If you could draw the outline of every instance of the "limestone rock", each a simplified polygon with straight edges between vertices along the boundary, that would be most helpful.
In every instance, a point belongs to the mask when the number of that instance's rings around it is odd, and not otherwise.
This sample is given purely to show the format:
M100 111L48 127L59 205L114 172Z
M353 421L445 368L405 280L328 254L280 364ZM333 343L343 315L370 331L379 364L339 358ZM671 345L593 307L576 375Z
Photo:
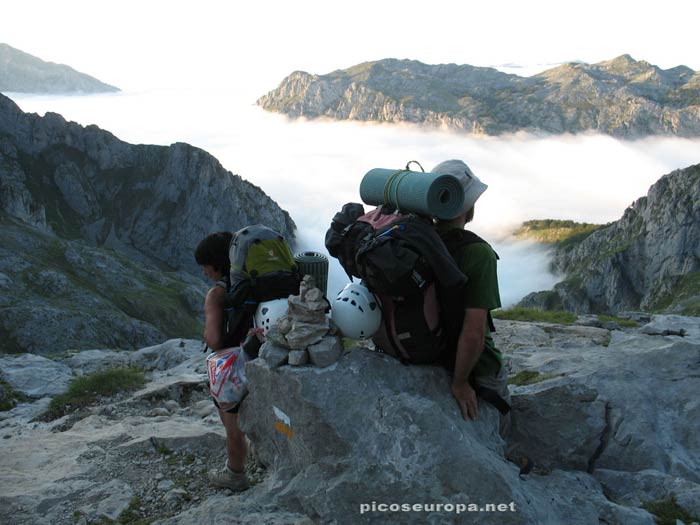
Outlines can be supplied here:
M499 414L489 405L482 406L477 422L463 421L449 390L449 379L445 371L436 367L407 367L384 355L357 350L342 357L337 366L326 368L284 368L274 372L256 361L247 364L250 392L239 417L241 427L255 445L260 458L274 470L275 483L268 485L266 493L249 495L257 507L266 504L292 508L323 521L332 520L340 524L386 522L425 523L427 516L450 518L444 514L377 512L358 513L359 504L366 502L393 502L399 492L403 501L426 501L426 487L430 487L430 502L455 503L496 501L514 502L518 512L499 513L498 518L483 518L485 523L532 523L545 522L592 523L604 517L612 522L654 523L646 511L621 507L605 499L597 481L587 474L558 471L543 477L532 475L526 481L519 479L517 467L503 458L504 446L497 433ZM476 472L489 472L488 476L468 475ZM578 511L570 513L573 504Z
M194 340L172 339L160 344L141 349L131 354L129 361L130 365L147 370L164 370L172 368L181 363L194 357L201 357L203 362L206 356L203 352L203 342Z
M0 94L0 271L5 277L0 279L0 332L7 335L0 340L0 351L11 353L27 352L47 354L77 349L138 349L175 337L198 337L202 332L203 298L207 288L192 254L199 241L211 231L235 231L248 224L263 223L280 232L293 246L295 226L289 215L257 187L228 172L208 153L183 143L167 147L129 144L94 126L83 127L50 112L44 116L24 113L8 98Z
M132 358L132 354L128 352L122 352L106 350L86 350L74 354L62 361L67 365L77 374L83 375L113 367L120 367L129 366Z
M306 365L309 361L309 352L306 350L293 350L289 352L288 361L290 365L295 366L301 366Z
M512 407L509 441L515 444L509 453L516 458L525 455L532 459L536 465L546 468L564 468L586 471L600 445L603 433L607 426L606 415L606 403L599 399L596 391L582 385L566 384L562 379L514 389L511 393Z
M310 302L303 300L298 296L291 296L289 299L289 316L296 321L311 323L322 323L325 316L325 311L327 304L323 301Z
M578 347L562 348L552 346L511 348L510 359L513 374L523 369L539 372L543 378L552 378L533 385L512 389L514 431L509 438L509 447L530 451L540 464L553 468L582 468L596 475L599 469L606 471L600 482L629 485L631 478L643 471L654 471L659 474L647 478L667 480L659 485L670 487L667 478L680 478L692 484L699 484L700 454L694 421L700 417L700 405L690 400L700 387L700 337L691 334L682 339L676 336L648 336L637 330L628 332L612 331L608 346L579 343ZM639 489L619 486L621 494L642 494ZM697 321L693 318L677 319L690 328ZM694 493L693 485L683 489L688 493ZM613 493L615 489L606 485L606 492ZM660 488L654 494L663 494Z
M258 356L265 361L270 368L276 368L286 363L290 352L286 348L278 346L268 341L262 345Z
M47 358L31 354L22 354L18 356L6 357L0 357L0 375L16 390L30 397L37 398L56 395L64 392L72 378L71 369L67 366Z
M119 480L112 480L101 486L98 486L92 489L86 494L84 499L90 503L79 508L79 513L87 517L88 521L97 520L107 520L116 521L122 513L128 508L133 496L133 492L130 486L124 482Z
M624 55L612 60L593 64L571 63L562 65L530 77L519 77L488 68L451 64L431 65L412 60L387 59L360 64L319 76L298 70L285 78L278 87L256 101L264 109L283 113L290 117L389 122L408 122L454 129L468 133L496 135L521 131L556 133L573 133L592 131L628 138L652 135L677 135L691 137L700 135L700 110L696 102L699 74L684 66L666 70Z
M683 337L690 335L697 337L700 336L700 318L692 318L675 315L658 315L653 317L652 320L641 328L641 332L648 335L663 335L661 336L674 335Z
M308 352L311 362L316 366L322 368L329 366L338 360L342 354L343 350L341 338L328 336L323 338L320 342L308 347Z
M292 349L297 350L309 348L310 346L319 342L328 332L329 328L328 319L324 315L324 321L320 323L309 323L301 321L294 321L290 332L285 336L288 346Z
M580 313L608 311L612 313L639 310L696 315L700 310L700 163L663 175L649 190L646 196L639 198L627 209L619 220L597 230L576 244L567 243L553 249L553 268L567 277L551 291L532 294L524 299L521 304L546 309L553 296L558 307Z

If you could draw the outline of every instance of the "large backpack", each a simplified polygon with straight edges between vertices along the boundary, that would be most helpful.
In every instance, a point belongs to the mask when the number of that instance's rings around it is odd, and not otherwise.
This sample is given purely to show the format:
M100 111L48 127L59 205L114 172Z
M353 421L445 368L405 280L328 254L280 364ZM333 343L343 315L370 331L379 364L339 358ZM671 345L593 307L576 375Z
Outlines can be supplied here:
M238 345L251 326L257 305L261 302L284 298L298 293L301 279L289 245L279 233L265 226L259 224L242 228L234 234L229 249L229 256L231 267L227 289L225 329L231 340L236 340Z
M468 279L455 264L454 255L465 245L486 241L470 231L453 230L440 236L430 221L414 214L401 213L385 205L365 214L362 204L348 203L334 217L324 240L330 255L336 257L350 278L360 277L367 287L379 297L382 309L382 324L373 339L379 350L398 358L405 364L438 363L453 369L458 337L462 326L464 307L464 288ZM468 379L477 394L505 415L511 407L496 391L477 385L473 375ZM491 331L496 331L489 311L488 321Z
M330 254L337 258L349 276L361 278L368 289L377 295L382 305L382 325L373 339L379 348L405 362L417 364L440 362L448 343L448 335L443 329L440 309L460 299L460 293L467 281L429 220L414 214L401 213L386 205L365 214L362 204L349 203L335 216L326 236L326 246Z

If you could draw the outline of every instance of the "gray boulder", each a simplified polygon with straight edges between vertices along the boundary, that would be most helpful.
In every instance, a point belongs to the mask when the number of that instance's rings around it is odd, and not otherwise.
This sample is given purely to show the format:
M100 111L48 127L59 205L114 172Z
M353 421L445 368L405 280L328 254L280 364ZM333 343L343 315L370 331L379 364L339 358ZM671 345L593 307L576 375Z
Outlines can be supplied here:
M262 491L248 495L250 506L273 506L315 517L321 522L348 523L400 522L405 523L440 523L456 519L454 504L512 503L516 511L469 514L468 519L476 523L591 523L603 518L612 522L654 523L645 511L617 506L604 497L599 483L588 474L557 471L546 477L532 476L523 482L516 466L503 458L505 445L497 433L499 413L488 405L483 405L477 422L463 420L449 390L449 379L445 371L436 367L405 367L392 358L369 351L357 350L343 356L336 366L322 369L285 367L273 370L256 360L246 365L251 389L238 421L254 445L258 455L272 470L272 481ZM452 512L436 511L411 512L371 510L370 504L399 502L427 502L453 505ZM570 513L573 504L578 511Z
M551 380L526 388L514 388L512 395L511 426L509 440L512 444L509 453L515 457L525 455L531 458L536 465L548 468L563 468L586 471L600 446L602 434L606 428L606 403L599 399L596 391L580 384L568 384L561 380Z
M688 336L700 339L700 318L675 315L655 315L650 322L641 327L641 332L648 335L674 335L683 337Z
M525 370L539 373L540 383L512 388L513 414L509 446L513 453L529 454L537 465L547 468L573 468L587 471L596 477L613 500L636 506L651 500L667 499L676 494L679 505L692 515L698 509L694 499L700 491L700 442L697 437L697 421L700 416L700 405L694 401L700 388L700 337L694 335L697 318L674 318L672 326L687 328L688 336L645 335L645 330L612 331L607 345L601 344L591 333L588 343L580 338L575 346L565 347L554 345L555 335L538 347L512 345L512 338L504 341L513 373ZM671 326L668 319L657 319L660 328Z
M10 384L12 388L30 397L37 398L61 394L66 390L72 378L72 370L66 365L41 356L30 354L22 354L17 356L0 358L0 375Z
M200 357L203 362L206 356L203 352L204 345L201 341L181 339L173 339L157 345L141 349L131 354L129 361L129 365L146 370L165 370L173 368L182 363L190 359Z

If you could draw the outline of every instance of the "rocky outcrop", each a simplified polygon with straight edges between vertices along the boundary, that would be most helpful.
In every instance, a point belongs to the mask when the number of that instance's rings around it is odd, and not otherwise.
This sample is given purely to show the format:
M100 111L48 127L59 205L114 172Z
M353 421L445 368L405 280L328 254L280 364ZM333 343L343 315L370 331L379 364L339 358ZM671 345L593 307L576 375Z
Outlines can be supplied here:
M68 66L45 61L0 42L0 92L45 93L50 94L77 93L92 93L115 92L120 90L115 87L104 83L88 75L79 72Z
M248 224L264 223L289 239L294 240L294 224L290 217L259 188L225 170L216 159L201 149L179 143L169 147L128 144L95 126L84 127L64 120L60 115L49 113L43 117L24 113L9 99L0 95L0 165L2 169L0 210L25 222L64 237L85 239L95 245L124 251L130 256L151 261L165 267L199 273L192 255L197 244L208 232L225 230L234 231Z
M594 131L627 138L651 135L673 135L691 137L700 136L700 73L683 66L665 70L624 55L613 60L590 65L579 63L566 64L529 78L502 73L494 69L452 64L428 65L416 61L389 59L365 63L324 75L313 75L299 70L286 77L277 89L260 98L257 103L265 109L297 117L388 122L410 122L450 128L471 133L495 135L520 131L555 133L572 133Z
M550 309L562 308L576 312L618 312L627 310L664 311L700 316L700 164L666 174L650 188L649 193L632 204L624 213L621 219L595 231L580 242L563 243L553 250L553 269L567 277L552 291L533 294L522 300L521 305Z
M273 369L261 358L246 365L251 390L241 409L240 422L250 438L252 455L246 469L254 485L240 496L214 491L205 484L205 470L219 466L224 456L223 430L206 391L204 355L198 342L176 340L137 352L87 351L59 358L53 366L78 374L126 363L148 369L149 382L138 392L99 400L96 405L49 423L29 421L47 405L47 394L20 379L24 355L0 360L0 372L32 398L0 416L0 518L18 524L41 523L64 524L148 518L160 524L229 523L233 515L238 523L461 523L655 523L645 506L654 501L674 501L684 516L698 516L700 453L694 425L700 415L694 396L700 386L700 322L697 318L654 316L651 327L622 330L497 320L496 343L504 351L511 376L524 370L539 375L539 381L525 386L512 385L511 432L504 442L497 433L498 413L483 403L478 421L463 421L449 391L449 378L442 369L426 366L407 367L386 356L359 347L345 352L338 362L324 368L283 365ZM506 459L526 454L535 462L529 473ZM684 336L646 334L681 332Z
M0 351L47 353L102 347L133 349L163 341L169 337L195 337L202 333L202 306L206 286L192 255L199 241L210 232L224 230L235 231L249 224L263 223L281 232L293 243L295 225L288 214L258 188L226 170L208 153L185 144L176 144L170 147L131 145L94 126L83 127L50 113L43 117L24 113L9 99L0 95Z

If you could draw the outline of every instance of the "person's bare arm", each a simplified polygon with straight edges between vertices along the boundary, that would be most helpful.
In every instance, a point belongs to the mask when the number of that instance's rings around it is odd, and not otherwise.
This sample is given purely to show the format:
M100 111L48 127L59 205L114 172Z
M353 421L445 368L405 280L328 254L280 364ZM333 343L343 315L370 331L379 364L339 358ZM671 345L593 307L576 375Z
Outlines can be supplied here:
M458 340L453 381L450 389L460 408L462 415L465 420L469 419L476 420L478 416L478 406L476 393L469 383L469 377L483 350L488 311L484 309L467 308L465 314L462 330Z
M205 323L204 340L208 347L215 351L221 349L223 343L222 338L223 304L225 292L220 286L214 286L208 292L205 301Z

